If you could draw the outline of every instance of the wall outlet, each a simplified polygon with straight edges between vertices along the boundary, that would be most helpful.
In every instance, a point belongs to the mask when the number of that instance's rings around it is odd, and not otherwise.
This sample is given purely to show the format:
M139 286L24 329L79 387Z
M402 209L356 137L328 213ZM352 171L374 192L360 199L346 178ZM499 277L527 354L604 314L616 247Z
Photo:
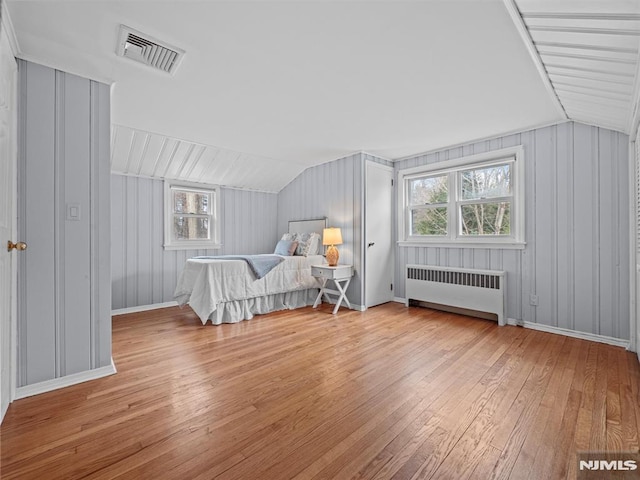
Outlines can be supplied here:
M538 296L533 294L531 295L530 296L530 305L533 306L538 306L539 300Z

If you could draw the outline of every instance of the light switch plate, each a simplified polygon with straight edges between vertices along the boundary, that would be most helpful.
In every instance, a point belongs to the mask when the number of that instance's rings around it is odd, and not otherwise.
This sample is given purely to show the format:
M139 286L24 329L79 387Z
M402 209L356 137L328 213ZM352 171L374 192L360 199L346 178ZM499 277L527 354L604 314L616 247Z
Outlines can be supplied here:
M80 221L81 217L81 211L80 204L74 203L71 203L67 204L67 215L66 217L68 221Z

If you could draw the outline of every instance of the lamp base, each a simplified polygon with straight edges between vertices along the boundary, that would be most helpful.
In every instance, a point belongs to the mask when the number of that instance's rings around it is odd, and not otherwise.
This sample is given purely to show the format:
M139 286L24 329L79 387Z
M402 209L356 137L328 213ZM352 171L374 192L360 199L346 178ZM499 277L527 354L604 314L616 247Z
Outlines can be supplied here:
M329 266L337 266L339 257L339 253L336 247L332 245L330 245L327 250L326 255L326 259L327 261Z

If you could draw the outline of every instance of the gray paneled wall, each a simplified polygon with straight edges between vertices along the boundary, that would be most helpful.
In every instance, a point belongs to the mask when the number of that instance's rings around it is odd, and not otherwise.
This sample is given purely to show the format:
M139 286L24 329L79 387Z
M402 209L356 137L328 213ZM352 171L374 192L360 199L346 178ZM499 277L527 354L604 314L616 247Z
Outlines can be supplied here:
M112 174L112 226L111 233L112 255L112 308L117 309L162 303L172 301L177 279L187 259L199 255L272 253L277 239L276 217L277 213L277 194L226 188L221 188L221 236L222 248L217 250L164 250L163 180Z
M108 233L110 229L109 148L110 102L109 86L25 61L19 61L19 237L28 243L28 249L19 256L18 386L24 386L109 365L111 357L110 272ZM71 208L77 214L71 217Z
M397 247L396 264L396 296L404 297L405 266L410 263L507 270L508 318L629 340L629 225L628 210L630 203L627 173L629 136L613 131L570 122L403 160L396 163L395 170L427 164L517 145L524 145L526 168L526 248L522 250L419 247ZM539 306L530 306L530 295L538 295Z
M357 305L362 305L362 282L361 278L362 264L362 233L363 171L364 165L363 154L359 153L335 161L308 168L278 193L278 233L287 232L287 221L324 217L328 217L328 225L341 228L344 243L339 248L341 264L354 264L355 275L348 289L348 296L351 302Z

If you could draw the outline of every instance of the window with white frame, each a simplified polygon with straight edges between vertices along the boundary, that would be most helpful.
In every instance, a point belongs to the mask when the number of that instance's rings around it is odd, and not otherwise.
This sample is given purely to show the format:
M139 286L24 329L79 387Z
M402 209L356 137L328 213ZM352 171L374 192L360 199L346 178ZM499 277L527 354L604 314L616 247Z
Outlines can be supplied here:
M218 189L212 186L197 184L165 181L165 249L204 249L219 248L219 234L218 213L219 209Z
M400 244L438 244L442 246L476 246L487 248L493 245L500 247L524 248L524 161L522 146L492 152L400 171L399 176L399 203L403 210L399 216L399 232Z

